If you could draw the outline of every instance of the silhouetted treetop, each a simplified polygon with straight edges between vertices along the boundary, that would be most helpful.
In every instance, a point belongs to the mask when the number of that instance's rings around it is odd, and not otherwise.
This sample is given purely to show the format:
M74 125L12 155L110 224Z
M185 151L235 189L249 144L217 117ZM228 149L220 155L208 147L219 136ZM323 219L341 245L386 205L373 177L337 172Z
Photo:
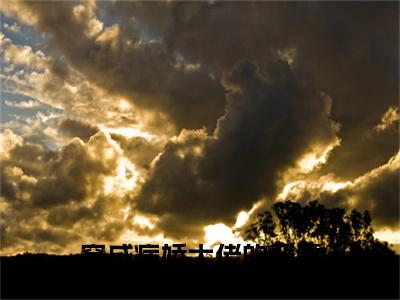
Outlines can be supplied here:
M343 208L328 208L316 201L310 201L305 207L298 203L290 201L273 203L272 208L273 213L267 210L257 215L257 219L246 231L246 238L257 243L266 245L271 249L279 248L283 254L290 254L298 256L321 254L330 255L341 255L350 254L359 255L363 254L386 255L393 255L394 253L388 246L388 244L375 239L373 235L374 231L371 225L371 218L370 214L367 210L362 213L354 209L348 215Z

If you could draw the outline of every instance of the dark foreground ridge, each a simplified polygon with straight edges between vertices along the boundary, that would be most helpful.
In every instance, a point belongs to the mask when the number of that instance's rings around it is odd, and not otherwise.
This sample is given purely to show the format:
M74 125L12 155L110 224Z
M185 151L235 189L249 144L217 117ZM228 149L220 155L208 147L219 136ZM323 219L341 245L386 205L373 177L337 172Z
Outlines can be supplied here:
M217 260L213 257L202 260L188 258L164 260L155 257L139 260L133 256L115 255L81 255L59 256L40 254L28 254L1 258L1 298L157 298L360 298L364 299L379 298L399 299L399 255L375 256L371 255L357 256L351 255L343 256L283 257L265 257L252 261L245 262L237 260Z

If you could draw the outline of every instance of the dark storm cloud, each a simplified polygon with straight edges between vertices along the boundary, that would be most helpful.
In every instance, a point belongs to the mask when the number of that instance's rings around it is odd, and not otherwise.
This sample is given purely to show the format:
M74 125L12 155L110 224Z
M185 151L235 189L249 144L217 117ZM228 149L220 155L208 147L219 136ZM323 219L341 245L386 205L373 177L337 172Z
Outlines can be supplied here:
M49 216L48 214L47 222L52 225L59 226L70 226L83 219L87 220L94 217L94 210L86 207L79 207L75 209L68 207L57 207L50 211Z
M333 149L328 161L312 176L322 176L329 173L334 177L354 182L350 186L334 192L325 191L317 193L323 203L350 208L353 200L357 199L356 207L370 209L378 225L394 227L398 210L396 172L389 168L371 177L364 175L382 165L398 150L398 126L376 131L389 107L397 107L399 74L398 2L229 2L119 2L99 3L97 9L92 2L25 2L18 8L21 19L35 26L49 37L50 44L65 57L66 63L90 81L116 96L126 98L143 111L165 115L177 128L178 137L171 139L163 148L139 137L129 138L113 135L125 156L145 171L145 181L139 194L132 202L140 211L158 215L160 228L172 237L200 236L204 225L221 221L231 226L238 211L250 209L254 202L263 198L274 200L283 177L313 145L328 145L339 136L341 145ZM96 218L104 215L105 209L97 215L89 214L84 203L113 164L103 166L101 159L93 160L76 140L62 150L45 155L40 147L26 144L15 147L10 153L21 158L13 163L38 181L32 197L34 205L51 209L46 220L55 226L73 226L81 218ZM24 178L25 186L21 191L16 184L19 171L7 169L4 184L7 198L20 198L33 182L30 178ZM109 220L110 226L86 232L100 238L110 238L121 233L125 227L118 221ZM62 127L62 132L88 139L92 128L70 123ZM68 68L52 65L53 71L61 77L47 88L57 90ZM110 20L116 20L116 24L103 29L96 17L97 11L110 25ZM305 189L303 197L315 194ZM39 156L45 157L43 168ZM78 180L87 184L75 186ZM104 199L95 203L111 203Z
M21 168L25 174L35 177L43 175L44 170L44 163L52 159L55 155L55 153L43 147L42 145L29 143L24 143L13 148L10 152L10 156L9 160L3 160L4 167L10 164L10 166L15 166Z
M73 201L79 202L84 200L90 195L94 195L101 184L103 176L112 174L115 168L115 158L105 158L102 154L102 149L90 150L88 145L86 145L80 140L76 138L57 151L52 151L47 149L40 145L23 143L12 148L7 158L3 159L2 168L2 188L5 188L6 193L1 195L7 200L19 202L35 206L46 207L50 207L55 206ZM105 147L106 145L105 138L101 133L91 139L93 145L99 144ZM29 199L22 199L24 192L29 194Z
M302 185L298 186L293 192L289 192L284 198L284 200L290 200L298 202L304 205L310 201L317 199L322 203L330 207L340 207L344 208L350 212L354 208L361 211L368 209L371 213L373 224L375 228L390 228L396 230L400 224L399 181L400 159L400 152L399 152L389 159L385 164L366 173L352 181L348 181L342 186L336 190L327 189L306 178ZM321 180L321 183L333 182L329 180Z
M395 230L400 226L399 185L399 168L392 170L387 170L378 177L372 179L358 185L341 190L336 193L332 193L326 192L322 193L320 198L321 202L326 203L331 206L340 206L350 209L355 208L361 211L366 210L370 211L375 228L391 228ZM355 205L351 204L351 199L356 199Z
M128 138L121 135L115 134L111 134L112 139L118 142L125 156L138 167L148 169L152 160L162 151L162 147L161 143L149 141L142 137L136 136L137 137Z
M400 161L400 151L384 165L371 171L370 172L355 180L355 183L353 187L349 188L349 194L348 199L351 200L351 197L355 197L357 200L355 204L357 208L370 210L374 224L378 227L391 227L396 230L400 225L399 181Z
M65 231L59 229L49 228L47 229L38 229L30 231L22 231L18 232L17 238L21 239L34 241L38 243L49 242L60 246L64 246L80 237L76 234L65 235Z
M366 186L360 189L359 193L360 201L360 206L371 210L374 223L379 227L389 226L394 228L398 228L400 224L399 190L399 169L389 171L372 181Z
M87 123L77 120L67 118L61 120L58 125L58 128L62 134L69 138L78 137L84 141L87 142L90 137L95 134L98 130L98 128Z
M105 43L98 43L83 34L89 25L90 14L79 20L73 14L73 4L65 3L45 4L28 2L30 11L37 15L39 28L53 37L53 41L67 56L73 65L99 84L119 93L128 93L136 104L165 111L179 127L200 128L204 125L213 129L216 119L222 114L223 102L222 88L216 88L215 93L208 88L219 84L209 84L208 74L212 74L218 82L224 70L229 69L238 61L248 59L255 61L263 72L269 61L276 59L279 52L295 50L295 67L316 82L316 86L334 99L332 111L335 120L343 125L341 133L342 145L334 150L330 163L326 167L327 172L339 173L348 178L359 176L369 170L382 164L397 150L396 133L377 143L365 136L365 132L374 126L389 106L397 105L398 97L398 2L369 2L362 5L356 2L325 3L321 2L296 3L252 2L115 2L102 4L108 11L104 14L120 19L119 36ZM138 28L147 28L150 36L163 42L143 43L133 47L124 44L129 40L138 41ZM200 71L190 72L175 68L177 52L189 63L202 65ZM138 20L132 22L132 15Z
M286 53L293 62L293 67L304 77L314 82L318 89L323 91L333 98L332 118L342 124L340 135L342 145L334 149L327 164L320 169L320 175L331 172L343 179L350 179L359 176L385 163L398 149L398 127L379 133L372 131L389 107L397 106L398 98L399 65L398 54L399 48L398 3L344 3L333 3L311 2L306 3L238 2L195 3L191 2L154 2L147 4L138 2L124 3L118 2L110 4L117 13L133 14L138 20L142 20L155 33L161 36L170 51L179 51L188 62L204 64L216 78L221 78L224 71L242 59L249 59L259 64L261 73L265 74L270 61ZM221 164L209 164L210 179L222 172ZM381 205L384 201L375 197L371 200L364 199L371 204L380 201L375 207L392 207L388 211L397 211L393 204ZM240 173L233 168L241 166L237 159L232 161L224 175ZM255 195L257 190L256 176L249 175ZM236 137L242 148L248 146L240 135ZM336 204L345 204L348 198L343 196ZM386 186L388 191L398 188L398 184ZM288 136L286 131L282 129L280 137ZM231 149L230 142L223 142L226 148ZM222 159L229 160L227 155L221 155ZM235 194L240 195L240 187Z
M1 250L14 249L26 249L30 247L30 251L44 251L57 252L64 251L62 247L67 251L72 250L67 246L85 239L107 240L112 241L118 238L122 231L126 229L130 220L122 218L120 212L126 205L125 198L112 195L104 195L103 190L105 176L111 176L115 173L118 153L114 151L105 135L99 132L91 137L87 144L76 138L72 139L69 143L57 150L48 150L43 146L16 139L14 135L8 131L5 136L12 137L19 142L14 144L7 153L3 153L1 169L1 195L2 199L1 222L2 231L1 242Z
M255 64L244 62L235 66L233 70L224 76L223 82L230 91L225 115L220 118L213 138L202 131L182 133L177 142L169 142L156 163L137 200L137 209L162 215L160 226L172 235L179 235L174 226L184 223L189 232L193 233L192 225L201 225L223 221L233 226L235 215L241 210L249 210L254 202L264 196L273 197L276 192L276 183L284 169L295 165L298 156L309 150L309 146L315 143L329 144L336 136L337 126L330 118L330 103L311 86L297 78L288 65L284 62L278 62L270 66L267 78L263 77Z
M33 205L48 207L72 201L80 201L84 199L98 188L99 181L103 175L110 174L110 170L103 160L97 159L93 159L88 153L85 147L79 140L75 139L58 152L49 154L46 155L46 151L42 146L34 145L24 145L18 146L11 151L11 159L4 161L4 169L8 166L11 168L17 167L21 169L22 174L33 177L36 181L29 191L32 198ZM9 187L10 183L4 181L4 187L12 193ZM5 176L5 180L9 177Z
M332 113L334 119L343 125L340 137L342 141L341 146L334 150L331 163L327 167L327 172L334 172L348 178L359 176L367 171L384 163L398 148L397 133L393 133L383 141L378 142L365 136L365 132L374 126L389 106L398 104L399 60L398 2L370 2L361 4L357 2L308 2L304 3L282 2L252 2L118 2L109 3L116 13L134 15L156 33L161 36L170 51L178 51L190 62L204 64L217 77L240 60L249 59L258 63L263 73L263 68L281 52L295 50L295 67L316 83L319 89L324 91L334 99Z
M359 176L368 171L385 163L399 148L398 137L399 139L399 127L396 126L382 132L376 132L373 126L365 125L365 127L356 124L353 132L348 128L348 137L340 135L342 139L341 147L336 148L332 151L329 162L324 167L320 169L320 174L327 173L335 173L345 179L350 179Z
M64 203L71 201L82 201L90 195L95 193L99 185L102 175L111 174L112 169L107 168L107 166L102 160L91 157L87 152L84 146L79 140L75 139L58 153L57 157L49 163L47 176L38 180L36 188L32 195L32 200L36 205L45 206L51 206Z

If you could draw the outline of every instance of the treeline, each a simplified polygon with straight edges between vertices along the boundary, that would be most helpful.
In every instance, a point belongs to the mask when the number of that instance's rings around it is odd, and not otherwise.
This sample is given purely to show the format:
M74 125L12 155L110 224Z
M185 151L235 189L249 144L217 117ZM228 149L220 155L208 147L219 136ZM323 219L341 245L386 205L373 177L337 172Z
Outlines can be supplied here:
M344 208L328 208L317 201L312 201L304 206L298 203L290 201L285 202L277 202L272 205L272 213L267 210L258 214L256 221L245 232L247 239L266 246L269 253L278 253L293 256L324 255L395 255L386 242L382 242L374 238L374 231L371 225L371 218L370 214L367 210L362 213L354 209L347 215Z
M214 258L202 260L188 258L167 260L160 259L147 261L133 259L124 255L77 255L63 256L41 255L23 255L1 258L1 299L138 299L142 298L155 299L173 298L178 299L222 298L287 299L367 299L378 298L399 299L399 256L312 256L306 257L264 256L246 263L236 259L219 260Z

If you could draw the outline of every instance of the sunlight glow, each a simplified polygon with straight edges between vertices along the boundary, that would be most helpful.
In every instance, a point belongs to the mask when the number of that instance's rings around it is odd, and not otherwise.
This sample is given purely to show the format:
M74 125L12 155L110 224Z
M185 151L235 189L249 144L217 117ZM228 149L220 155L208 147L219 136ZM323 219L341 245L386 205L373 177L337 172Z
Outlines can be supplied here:
M154 138L154 135L151 134L145 131L142 131L140 128L136 127L120 127L116 128L106 127L102 126L104 127L101 127L101 130L109 134L118 134L130 138L137 136L145 138L146 140L150 140Z
M163 234L159 234L154 236L144 235L138 235L135 231L131 230L127 230L120 237L118 242L122 244L122 243L126 243L137 244L140 242L140 244L157 244L161 245L166 243L170 244L174 243L174 241L165 237ZM161 250L160 253L162 253Z
M104 181L104 192L106 195L111 194L115 194L121 196L123 196L126 192L131 191L135 188L139 177L139 172L137 172L135 167L129 160L124 157L121 157L118 164L116 176L107 176Z
M299 165L302 169L304 171L308 172L313 170L319 164L323 162L323 157L316 157L318 156L314 153L309 153L311 154L307 154L299 163Z
M120 210L122 211L124 220L126 220L129 216L130 210L131 212L131 208L132 207L128 206Z
M130 103L126 100L124 99L120 99L118 104L118 108L122 110L123 111L129 111L127 110L131 109L131 107Z
M310 181L300 180L287 183L277 197L277 200L281 201L285 201L290 197L292 201L299 197L306 191L310 192L313 196L317 197L322 191L326 191L334 193L341 189L349 187L353 184L351 181L341 182L335 181L328 177L322 177L318 180L314 181Z
M204 228L205 234L205 238L207 241L207 243L213 244L219 242L223 242L224 240L233 239L234 237L231 228L222 223L217 223L219 224L209 225Z
M299 161L298 164L302 172L307 173L312 171L315 169L317 169L327 162L328 159L331 152L336 146L340 145L341 140L338 138L336 138L335 141L330 144L326 146L315 146L313 151L304 155Z
M155 226L153 222L148 218L144 216L140 215L135 215L134 219L133 219L135 223L139 225L140 227L145 228L153 229Z
M396 231L394 231L386 229L387 230L378 231L374 233L374 237L378 239L383 241L387 241L390 244L400 244L400 230Z
M194 147L193 151L195 155L200 156L202 153L202 148L199 146L195 146L197 147Z
M64 88L69 92L73 94L76 94L78 90L79 89L75 86L73 86L65 82L64 84Z
M304 181L293 181L295 182L291 182L285 185L280 194L278 194L277 199L278 200L286 200L286 199L289 195L290 194L299 194L299 187L301 190L304 186Z
M205 246L208 248L213 248L215 254L218 249L219 244L245 244L244 240L239 236L233 232L232 228L229 227L222 223L216 223L218 224L209 225L204 227L205 235Z
M242 211L238 214L234 228L239 228L243 226L248 220L249 218L249 214L247 213L248 212Z
M331 181L329 182L325 182L323 185L323 190L329 191L334 193L341 189L342 189L350 185L351 185L351 183L350 181L344 182L335 182Z

